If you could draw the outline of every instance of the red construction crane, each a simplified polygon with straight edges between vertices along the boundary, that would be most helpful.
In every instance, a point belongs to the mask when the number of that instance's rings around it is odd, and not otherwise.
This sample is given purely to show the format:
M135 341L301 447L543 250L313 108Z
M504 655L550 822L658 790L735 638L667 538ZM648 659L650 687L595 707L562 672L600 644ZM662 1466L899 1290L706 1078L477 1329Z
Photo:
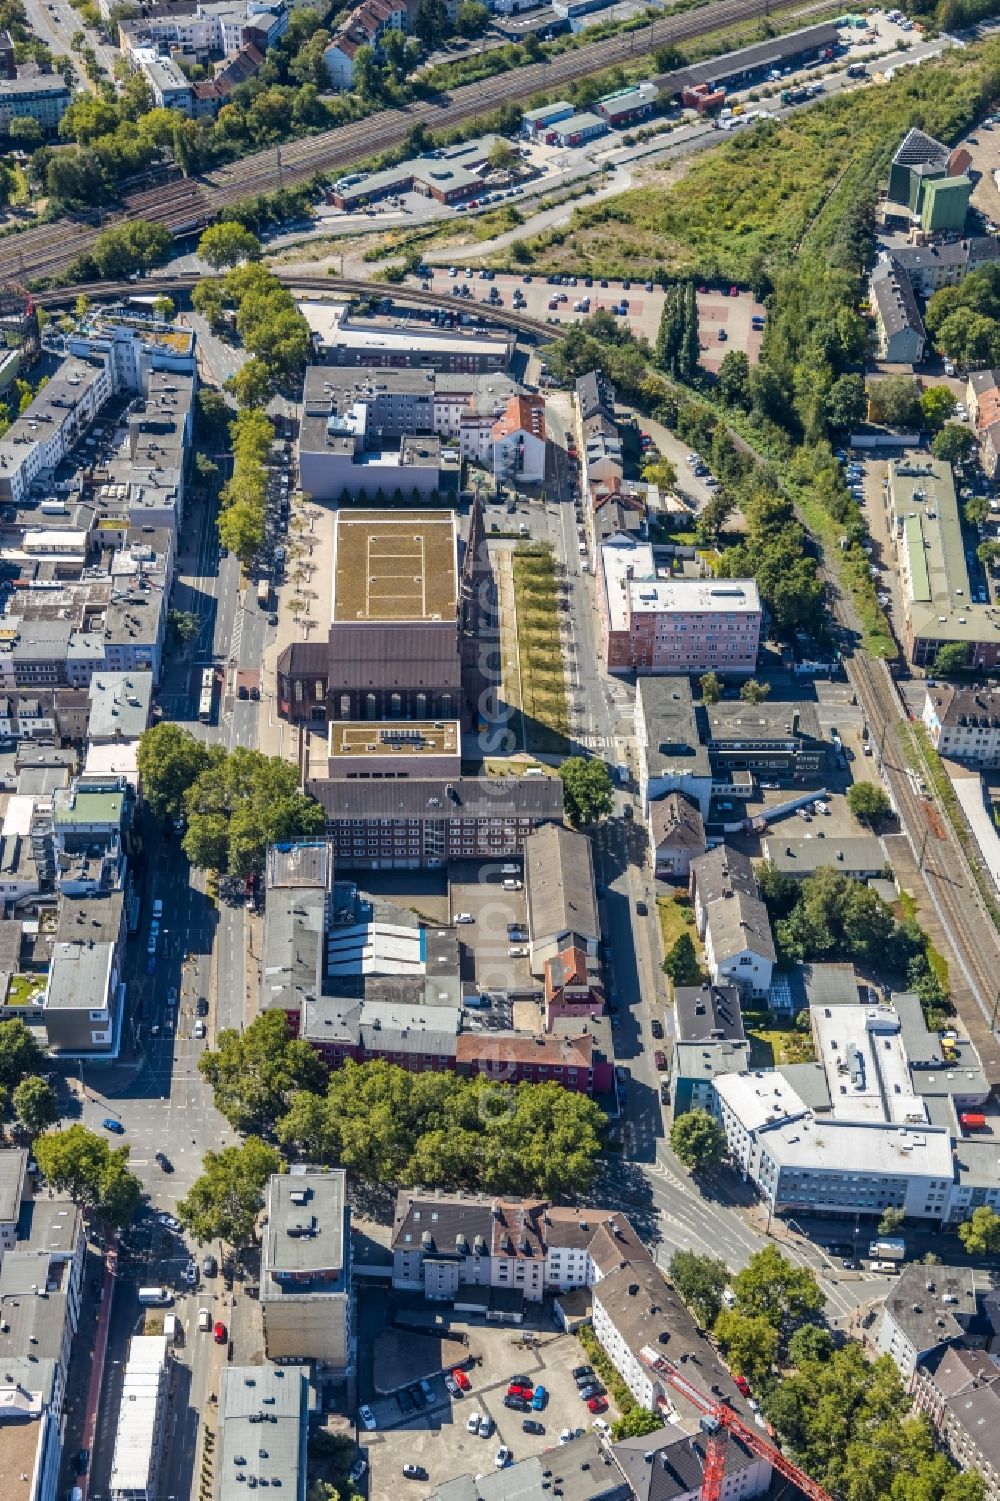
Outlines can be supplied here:
M754 1454L770 1463L773 1469L793 1484L812 1501L834 1501L829 1493L813 1481L777 1448L744 1422L726 1402L715 1401L685 1377L676 1366L648 1345L641 1351L645 1362L662 1377L702 1415L700 1426L705 1439L706 1453L700 1501L720 1501L725 1469L726 1450L729 1434L738 1437Z

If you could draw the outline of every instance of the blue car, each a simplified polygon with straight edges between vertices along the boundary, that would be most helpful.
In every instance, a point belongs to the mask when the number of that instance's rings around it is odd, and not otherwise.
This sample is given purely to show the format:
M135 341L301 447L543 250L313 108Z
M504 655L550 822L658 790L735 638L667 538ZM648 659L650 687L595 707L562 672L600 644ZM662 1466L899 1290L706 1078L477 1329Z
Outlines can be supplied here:
M113 1118L105 1118L102 1122L103 1128L116 1134L125 1134L125 1127L121 1122Z
M531 1401L531 1406L534 1411L541 1411L547 1403L548 1395L546 1388L539 1384L535 1389Z

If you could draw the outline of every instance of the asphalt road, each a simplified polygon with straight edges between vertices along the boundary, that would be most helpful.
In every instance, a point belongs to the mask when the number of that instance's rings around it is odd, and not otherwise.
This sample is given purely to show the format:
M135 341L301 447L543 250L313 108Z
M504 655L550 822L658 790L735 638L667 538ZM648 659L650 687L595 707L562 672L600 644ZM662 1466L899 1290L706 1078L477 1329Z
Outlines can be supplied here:
M77 69L81 85L85 88L91 87L76 51L71 44L72 37L79 31L83 30L101 65L111 78L114 61L119 54L118 49L103 42L96 31L87 29L79 15L66 0L24 0L27 22L33 33L48 45L55 56L64 55L70 57Z

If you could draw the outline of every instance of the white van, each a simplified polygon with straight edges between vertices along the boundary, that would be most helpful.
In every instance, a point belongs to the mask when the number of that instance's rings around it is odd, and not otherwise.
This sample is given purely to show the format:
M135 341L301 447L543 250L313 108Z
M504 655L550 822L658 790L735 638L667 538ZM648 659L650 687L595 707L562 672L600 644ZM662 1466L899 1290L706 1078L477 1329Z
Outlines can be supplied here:
M516 877L520 874L519 866L513 863L503 863L500 868L502 876L512 876Z
M152 916L157 919L162 918L163 908L163 903L161 899L157 899L153 901L152 910Z
M518 879L507 877L502 882L502 886L505 891L516 891L522 889L522 882Z
M212 1327L212 1318L210 1310L206 1307L201 1307L198 1312L198 1328L200 1332L209 1332Z
M169 1343L174 1343L178 1341L180 1325L176 1315L171 1313L166 1315L164 1319L163 1333Z
M139 1287L138 1292L138 1300L142 1306L169 1306L173 1301L173 1295L166 1287L161 1286L157 1287Z

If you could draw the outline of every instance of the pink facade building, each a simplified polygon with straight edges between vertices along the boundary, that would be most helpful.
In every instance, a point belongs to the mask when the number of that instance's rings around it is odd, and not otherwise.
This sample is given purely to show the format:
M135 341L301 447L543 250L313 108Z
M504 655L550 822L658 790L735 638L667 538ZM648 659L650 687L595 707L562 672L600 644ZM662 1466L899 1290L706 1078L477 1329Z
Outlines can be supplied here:
M750 676L756 668L762 617L759 595L753 579L694 579L657 576L652 547L647 543L608 543L600 551L598 591L604 660L609 671L686 675L715 671L721 675Z

